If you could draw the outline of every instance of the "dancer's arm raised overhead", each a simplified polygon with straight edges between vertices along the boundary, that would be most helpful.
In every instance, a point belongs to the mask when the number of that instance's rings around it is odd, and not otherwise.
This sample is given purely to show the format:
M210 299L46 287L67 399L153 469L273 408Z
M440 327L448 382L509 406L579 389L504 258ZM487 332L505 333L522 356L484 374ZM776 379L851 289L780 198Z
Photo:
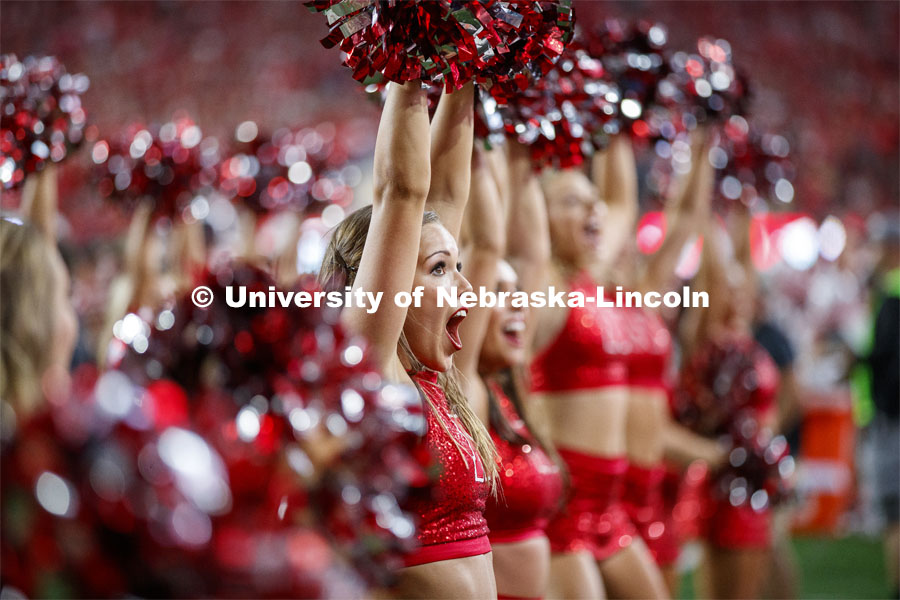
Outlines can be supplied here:
M504 255L506 244L506 233L504 229L503 212L498 188L488 164L484 151L476 149L472 156L472 178L463 227L465 243L462 252L463 272L475 291L482 287L492 292L496 286L497 265ZM478 359L491 310L475 306L469 309L467 317L460 328L463 346L454 359L457 368L469 379L477 376Z
M715 176L713 165L708 161L709 141L709 132L703 127L694 132L692 147L692 166L687 178L668 203L665 211L667 227L664 241L658 251L649 257L637 287L642 291L657 290L667 287L672 278L685 244L695 235L699 234L703 226L709 219L710 206Z
M758 293L758 276L752 259L751 244L751 230L753 221L750 208L742 202L736 202L731 212L728 224L729 235L734 247L734 258L742 269L745 277L743 281L744 292L749 297L755 297Z
M371 354L377 365L386 370L388 375L404 376L395 369L386 369L396 360L398 343L406 317L407 309L396 305L393 298L398 291L410 292L416 271L423 216L430 183L429 122L425 92L417 81L402 85L390 84L377 135L374 162L374 198L370 225L353 287L372 292L384 292L384 298L378 310L369 314L365 308L347 307L342 313L342 320L351 331L366 335L371 345Z
M469 194L474 128L474 90L471 82L451 94L445 92L441 97L431 125L431 178L427 201L427 208L436 212L444 226L454 238L458 239Z
M508 169L510 205L508 210L507 233L507 258L517 273L520 289L528 293L545 289L548 284L549 268L551 256L550 237L546 205L541 186L531 164L528 148L514 140L510 140ZM526 347L530 347L533 336L535 316L546 311L532 311L526 331Z
M638 185L637 172L632 144L628 135L620 134L612 138L608 147L604 151L595 153L591 165L592 179L606 205L606 213L603 219L603 240L596 274L602 281L619 255L624 245L633 234L638 211Z
M21 212L43 235L52 244L56 245L58 212L58 178L56 165L48 161L44 169L27 177L22 195Z

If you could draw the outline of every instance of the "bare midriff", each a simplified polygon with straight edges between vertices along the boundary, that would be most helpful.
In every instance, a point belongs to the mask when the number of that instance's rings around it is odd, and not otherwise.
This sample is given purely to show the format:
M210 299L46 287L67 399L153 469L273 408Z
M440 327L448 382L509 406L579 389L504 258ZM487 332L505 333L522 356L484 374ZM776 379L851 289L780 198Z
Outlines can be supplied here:
M653 467L662 461L665 449L664 442L664 429L667 421L668 401L666 390L660 388L646 387L630 387L629 392L628 411L626 433L628 458L634 464L644 467Z
M480 555L446 560L404 568L399 571L399 580L395 590L397 597L404 598L464 599L480 600L486 598L496 598L496 587L493 571L492 552Z
M553 443L558 447L599 456L612 457L623 456L626 452L626 423L628 412L629 389L624 386L610 386L588 390L577 390L561 392L542 392L535 395L543 403L544 413L548 419L549 431Z
M545 597L548 583L550 563L550 545L545 535L539 535L534 537L517 542L492 544L493 564L498 593L504 595L525 598Z

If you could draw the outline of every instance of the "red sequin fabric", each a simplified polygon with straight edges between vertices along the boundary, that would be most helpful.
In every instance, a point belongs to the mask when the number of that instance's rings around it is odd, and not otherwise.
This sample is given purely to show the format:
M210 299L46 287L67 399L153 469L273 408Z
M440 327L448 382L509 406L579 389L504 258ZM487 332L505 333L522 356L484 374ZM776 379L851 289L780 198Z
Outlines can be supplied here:
M629 386L647 388L669 389L670 383L668 370L672 349L671 334L659 316L649 310L640 308L631 308L626 311L626 318L629 325L630 336L634 345L627 358Z
M499 386L491 381L490 386L498 402L500 410L512 430L524 439L526 443L516 443L505 440L492 427L491 434L499 454L498 465L502 496L488 502L486 515L491 531L491 541L496 543L515 538L523 539L530 534L541 533L558 506L562 492L562 480L557 466L534 440L512 403Z
M430 494L425 494L412 498L406 508L419 518L418 540L424 546L467 540L487 536L488 528L484 513L489 488L483 464L473 441L458 418L451 409L442 388L437 382L437 373L428 370L412 375L430 402L427 417L427 432L424 441L440 465L441 471L430 489ZM446 426L447 432L442 428L438 420L438 415Z
M572 391L626 385L628 381L628 370L625 358L632 349L622 309L599 306L594 303L587 302L585 307L570 307L566 323L556 339L537 356L531 365L532 387L534 391ZM586 298L593 298L597 292L596 286L587 274L583 273L575 278L570 290L583 292Z

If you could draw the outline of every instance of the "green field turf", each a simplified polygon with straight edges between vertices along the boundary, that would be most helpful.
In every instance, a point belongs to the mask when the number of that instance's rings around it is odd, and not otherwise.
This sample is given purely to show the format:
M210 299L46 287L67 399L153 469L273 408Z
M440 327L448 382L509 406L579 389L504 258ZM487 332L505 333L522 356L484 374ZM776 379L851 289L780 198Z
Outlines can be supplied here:
M875 538L859 536L850 536L839 539L804 537L793 539L800 572L800 599L886 599L894 597L887 583L881 541ZM695 598L691 577L684 577L679 597L686 600Z
M882 544L879 539L857 536L851 536L841 539L805 538L795 538L794 543L802 573L801 586L801 598L830 598L865 599L888 598L892 597L886 578Z

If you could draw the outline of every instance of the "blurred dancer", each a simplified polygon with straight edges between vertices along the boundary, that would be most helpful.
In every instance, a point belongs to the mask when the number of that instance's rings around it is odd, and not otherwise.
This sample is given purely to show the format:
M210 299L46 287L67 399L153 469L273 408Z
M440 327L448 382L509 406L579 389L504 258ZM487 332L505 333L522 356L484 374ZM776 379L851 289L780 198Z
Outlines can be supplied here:
M587 305L583 307L549 308L536 312L536 330L532 346L536 354L531 367L532 389L539 394L549 425L549 434L571 476L571 491L566 507L551 522L547 531L552 550L551 597L596 598L607 592L613 597L659 598L668 596L661 573L621 505L627 467L628 370L622 350L629 341L621 310ZM632 232L637 206L637 176L631 144L625 136L616 136L606 151L594 158L597 189L583 173L575 169L545 174L541 181L548 211L552 256L541 286L584 293L585 297L595 298L597 283L608 280L608 271ZM514 247L509 254L516 259Z
M626 510L662 571L670 594L677 595L678 579L675 567L680 548L671 514L667 515L663 502L662 486L665 475L664 456L681 469L699 459L711 465L721 460L723 452L717 443L701 437L672 421L669 412L669 395L672 389L672 336L658 309L633 307L624 310L632 350L626 355L629 394L626 445L629 463L624 497ZM654 291L662 294L673 289L678 280L674 273L682 250L708 218L714 176L712 166L707 158L709 139L707 130L703 127L695 132L692 148L692 167L676 196L668 204L666 211L666 235L661 247L647 258L641 269L634 265L630 272L620 272L617 282L643 293ZM636 237L632 237L628 244L634 247Z
M469 85L442 98L429 131L426 93L417 82L402 86L390 84L376 141L374 175L375 197L373 205L354 212L337 227L326 251L319 279L328 287L352 286L370 292L383 292L385 300L376 312L368 313L365 308L346 307L341 317L348 330L366 336L374 362L390 381L415 384L420 390L429 415L426 442L444 469L429 498L418 498L410 508L418 515L420 550L406 557L406 568L401 571L397 593L402 597L443 598L488 598L496 595L487 525L483 512L495 478L494 447L487 432L468 405L453 376L453 355L462 348L459 331L466 309L437 306L437 288L456 286L459 293L472 289L460 272L459 251L456 242L469 189L473 118L473 88ZM418 286L425 288L421 307L403 308L392 301L398 292L409 292ZM426 200L437 212L426 211Z
M550 546L544 530L550 516L558 507L562 491L562 480L557 464L528 421L528 397L521 384L522 371L526 364L528 310L508 306L472 307L462 329L464 347L455 361L466 379L466 395L490 427L490 433L497 447L501 494L488 502L487 513L498 598L541 598L546 595L550 566ZM471 194L466 216L467 241L464 252L467 276L472 284L501 292L526 291L512 266L502 259L506 237L501 193L492 173L490 159L504 161L505 157L483 157L476 152L473 165ZM523 277L524 285L534 282L550 251L546 231L546 213L537 183L531 175L527 149L516 144L512 149L513 165L501 171L510 173L509 239L516 245L525 242L536 260L519 262L517 266L530 276ZM534 236L516 235L522 231L534 231Z
M23 534L13 521L42 510L31 497L17 494L19 488L13 483L22 483L25 490L35 489L39 468L23 473L21 467L23 458L30 458L33 468L44 453L40 445L28 447L35 442L24 433L46 410L47 406L64 402L70 390L69 366L77 337L77 320L69 296L69 277L57 249L39 229L18 217L4 215L0 220L0 286L4 291L0 312L0 414L3 423L0 432L3 461L1 490L3 494L2 560L3 564L2 583L4 595L19 592L31 597L41 596L45 581L28 576L33 572L47 575L38 565L22 568L20 561L25 560L30 533ZM65 555L61 552L53 569L55 575L60 578L70 575ZM38 526L33 521L28 527Z
M778 370L768 354L754 341L751 329L755 294L752 267L749 262L749 250L740 241L730 249L727 234L712 221L705 235L701 266L696 279L697 286L709 292L710 308L690 314L683 331L687 369L692 368L692 359L713 347L723 348L752 358L755 385L745 409L758 427L773 430L777 424ZM759 508L753 508L748 500L735 504L728 498L721 498L711 487L705 525L707 538L710 596L716 598L758 598L767 575L772 553L772 511L769 505ZM715 476L712 480L713 487L717 482Z

